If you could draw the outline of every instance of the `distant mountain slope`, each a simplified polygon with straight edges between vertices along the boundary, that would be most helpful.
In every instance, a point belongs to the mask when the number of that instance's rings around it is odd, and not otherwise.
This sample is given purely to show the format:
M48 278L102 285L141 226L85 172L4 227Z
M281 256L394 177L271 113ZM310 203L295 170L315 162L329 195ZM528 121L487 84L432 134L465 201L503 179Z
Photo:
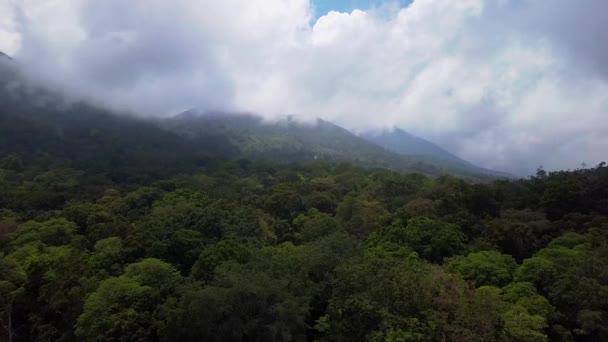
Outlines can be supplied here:
M377 132L365 132L359 135L363 138L377 145L399 154L409 156L414 156L432 163L443 165L446 169L459 174L483 174L501 177L512 177L512 175L503 172L486 169L474 165L469 162L458 157L429 141L415 136L399 128Z
M196 148L187 140L167 131L148 121L123 114L119 115L105 109L82 102L70 103L61 95L38 85L25 77L17 64L0 60L0 159L11 154L17 154L25 161L44 160L67 167L105 172L118 179L124 170L144 166L151 173L169 175L191 168L204 158L204 149Z
M413 135L399 128L395 128L392 130L385 130L378 132L365 132L359 135L371 142L400 154L407 155L416 155L425 156L439 160L443 160L465 164L472 165L468 162L454 155L431 142Z
M368 142L356 136L343 128L322 120L310 124L297 122L288 118L274 123L266 123L259 117L247 114L207 114L199 115L194 111L188 111L173 118L162 121L162 126L192 140L203 139L219 135L227 138L231 145L237 148L237 153L245 158L260 159L276 162L305 162L320 159L336 162L344 161L353 163L360 166L376 168L389 168L402 171L421 172L431 174L437 174L441 172L432 165L400 156Z
M313 123L301 123L289 118L273 123L266 123L260 118L249 114L199 113L195 110L191 110L169 119L161 120L160 124L171 131L193 140L219 135L225 137L241 156L250 158L284 162L302 162L321 159L333 162L347 161L363 167L374 168L386 168L404 172L419 172L431 175L438 175L448 173L475 179L483 179L494 178L494 174L461 167L450 160L442 160L425 156L401 154L362 138L343 128L329 122L320 119Z
M6 54L1 51L0 52L0 59L5 59L12 60L12 58Z

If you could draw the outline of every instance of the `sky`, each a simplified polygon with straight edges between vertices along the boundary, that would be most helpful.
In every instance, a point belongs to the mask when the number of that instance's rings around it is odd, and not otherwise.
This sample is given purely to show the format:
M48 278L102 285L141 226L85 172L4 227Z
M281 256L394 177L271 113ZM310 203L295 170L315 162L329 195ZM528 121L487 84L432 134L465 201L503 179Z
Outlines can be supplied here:
M401 0L397 1L383 0L312 0L313 14L313 20L316 20L332 11L349 13L356 9L367 11L371 9L375 9L389 6L392 7L396 6L403 7L411 4L411 0Z
M170 0L0 0L0 50L8 53L39 78L77 94L97 99L108 105L148 115L170 115L195 106L203 110L248 111L273 119L290 113L304 119L323 118L355 131L399 127L432 141L463 158L481 166L521 174L532 174L540 164L549 170L579 168L582 162L593 166L608 158L608 25L608 0L418 0L410 1L316 0Z

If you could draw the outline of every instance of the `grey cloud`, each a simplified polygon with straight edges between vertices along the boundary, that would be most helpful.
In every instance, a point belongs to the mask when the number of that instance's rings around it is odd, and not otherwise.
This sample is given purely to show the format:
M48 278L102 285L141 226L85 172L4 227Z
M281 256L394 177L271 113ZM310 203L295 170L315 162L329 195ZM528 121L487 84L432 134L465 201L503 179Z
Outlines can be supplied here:
M606 23L606 13L608 13L608 2L593 0L580 0L574 1L558 0L552 1L549 5L541 6L541 2L535 1L530 2L530 7L525 11L529 14L522 17L526 19L524 29L529 28L548 37L577 63L586 64L592 72L601 74L608 81L608 30Z
M58 51L59 47L51 45L35 32L28 32L28 22L21 22L23 44L18 57L48 80L65 85L69 91L75 91L87 96L101 99L108 103L147 114L155 114L171 112L190 106L212 109L229 107L233 96L233 89L229 72L223 69L213 51L208 48L208 33L196 28L197 24L178 12L179 8L168 3L147 7L145 2L109 1L85 1L80 11L80 28L85 38L72 48Z
M515 0L504 3L490 1L487 3L485 13L481 22L483 29L479 33L491 34L501 31L513 31L526 40L540 44L545 40L566 57L570 59L571 67L578 69L586 69L586 76L601 76L608 81L608 31L606 21L606 13L608 13L608 2L595 0L554 0L549 2L529 0ZM487 38L486 42L493 41Z
M215 71L219 67L204 47L207 43L204 32L198 31L192 23L184 20L168 6L164 6L160 10L152 7L148 10L144 7L138 8L122 1L111 0L109 1L88 1L82 10L82 26L89 39L74 52L74 60L81 61L82 73L90 72L91 79L105 81L108 86L122 85L129 82L136 82L145 76L158 77L179 73L186 73L201 66L210 71Z
M461 112L460 128L448 136L438 131L417 133L431 137L445 148L483 166L508 170L520 174L531 174L539 164L549 169L576 168L583 162L593 166L608 157L604 152L608 147L606 139L600 138L608 133L608 126L602 118L608 116L608 38L608 24L605 20L605 15L608 11L608 2L591 0L573 1L569 0L543 1L523 0L502 2L486 1L481 15L472 19L462 28L464 33L455 48L473 64L483 66L512 47L514 42L525 49L545 51L554 63L550 68L533 68L528 71L529 78L521 86L525 88L518 97L521 102L528 93L545 84L559 83L562 91L561 98L546 98L555 103L556 113L535 113L532 107L528 115L538 115L537 128L522 125L505 124L505 120L518 112L521 108L506 110L497 104L503 94L488 90L482 101ZM589 90L589 100L593 97L604 103L593 108L585 107L585 97L579 94L590 89L590 83L600 90L594 93ZM557 114L561 102L570 105L575 102L581 105L566 116ZM575 129L571 127L582 120L586 126ZM515 88L506 90L514 94Z

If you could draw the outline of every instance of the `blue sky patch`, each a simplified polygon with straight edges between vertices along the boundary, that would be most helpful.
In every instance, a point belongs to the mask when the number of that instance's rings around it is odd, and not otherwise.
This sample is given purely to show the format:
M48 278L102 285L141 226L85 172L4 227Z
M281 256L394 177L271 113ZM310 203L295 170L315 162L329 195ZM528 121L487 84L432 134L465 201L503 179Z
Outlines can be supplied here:
M400 6L404 7L411 3L411 0L312 0L315 10L315 18L323 16L331 11L346 12L351 12L355 9L367 10L367 9L380 6L384 4L398 2Z

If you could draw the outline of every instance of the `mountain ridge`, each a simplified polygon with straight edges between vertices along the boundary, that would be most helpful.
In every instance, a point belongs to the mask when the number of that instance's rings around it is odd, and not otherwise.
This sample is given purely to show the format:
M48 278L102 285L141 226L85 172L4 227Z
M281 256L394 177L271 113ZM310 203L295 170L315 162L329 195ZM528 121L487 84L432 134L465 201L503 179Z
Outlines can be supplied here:
M9 60L13 60L13 58L7 54L2 51L0 51L0 58L4 58Z
M60 92L49 89L25 76L21 65L14 63L0 63L0 74L6 74L0 92L0 114L3 124L4 137L0 138L5 153L10 153L12 148L26 155L57 155L59 159L113 171L131 165L152 162L159 173L187 169L171 167L168 163L186 164L196 168L202 158L217 158L261 160L282 163L305 163L321 159L334 163L347 162L366 168L382 168L402 172L416 172L434 176L452 174L476 181L488 181L500 177L495 174L474 171L464 168L455 168L448 163L412 155L402 155L361 138L347 129L319 118L313 122L301 122L294 115L272 122L250 113L211 112L202 114L193 109L169 118L138 118L89 104L85 101L67 101ZM31 132L38 132L33 138Z
M442 159L460 162L466 164L473 165L473 164L459 157L428 140L412 134L399 127L395 126L390 129L386 129L379 131L364 131L358 134L367 140L388 148L399 153L415 155L427 155Z
M468 170L473 173L487 174L510 178L514 176L508 173L484 168L476 165L455 155L432 142L414 135L398 127L394 127L391 129L387 129L380 131L368 131L360 133L360 137L401 155L408 155L419 156L433 162L433 161L447 163L453 168L461 170Z
M191 109L164 120L159 120L160 125L191 140L217 134L225 136L242 156L275 161L302 161L323 159L334 162L348 161L367 168L385 168L403 172L419 172L436 176L448 173L474 178L502 178L504 174L475 167L471 164L456 157L441 159L426 155L402 154L362 137L343 127L317 117L314 122L298 120L297 116L290 115L271 121L251 113L233 113L205 112ZM416 138L436 149L441 149L435 145L421 138Z

